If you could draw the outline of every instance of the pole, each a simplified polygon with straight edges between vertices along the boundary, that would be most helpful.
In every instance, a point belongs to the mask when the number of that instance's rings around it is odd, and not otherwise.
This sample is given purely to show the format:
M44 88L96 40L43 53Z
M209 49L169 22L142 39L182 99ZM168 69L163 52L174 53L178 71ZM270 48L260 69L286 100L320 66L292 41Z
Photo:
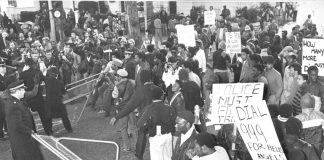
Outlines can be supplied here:
M53 7L52 9L52 1L50 0L48 0L49 9L50 23L51 28L50 37L51 41L56 41L55 28L54 20L52 12Z

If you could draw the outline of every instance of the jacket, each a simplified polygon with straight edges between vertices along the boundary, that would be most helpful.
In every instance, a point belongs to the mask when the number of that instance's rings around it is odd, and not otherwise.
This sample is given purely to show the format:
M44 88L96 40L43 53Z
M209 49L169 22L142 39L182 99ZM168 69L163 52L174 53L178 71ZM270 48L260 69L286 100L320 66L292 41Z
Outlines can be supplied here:
M161 134L164 134L171 133L175 132L175 124L176 114L174 109L170 106L163 103L163 101L157 101L159 102L154 102L146 107L144 112L138 121L137 124L141 129L141 127L145 127L149 130L148 131L150 137L154 137L156 134L156 127L157 125L161 126Z
M189 157L186 156L186 152L190 149L193 149L194 147L194 141L197 134L194 130L189 138L181 145L180 146L181 141L181 137L180 135L178 139L177 139L175 147L173 151L172 160L190 160Z
M175 110L177 114L177 112L185 111L185 103L183 95L181 92L177 92L179 93L175 93L172 97L170 101L171 108L172 106Z
M157 87L152 83L147 83L142 86L144 87L139 87L135 89L135 93L133 94L131 98L121 111L119 112L118 113L115 117L117 120L122 118L127 115L133 111L137 108L139 111L139 116L141 116L144 111L145 106L146 106L152 103L152 89L154 86Z
M27 107L25 107L23 103L19 100L12 96L7 93L2 97L5 105L5 113L8 130L8 132L10 135L10 139L9 139L13 155L13 159L18 160L42 160L44 159L41 153L40 149L36 140L31 137L32 129L33 128L32 123L32 116L30 112Z
M200 93L200 89L198 85L195 82L191 81L187 81L189 82L184 82L182 86L182 91L181 91L183 95L185 103L185 106L186 110L191 111L193 112L194 110L195 105L197 105L201 107L203 106L203 102L204 103Z

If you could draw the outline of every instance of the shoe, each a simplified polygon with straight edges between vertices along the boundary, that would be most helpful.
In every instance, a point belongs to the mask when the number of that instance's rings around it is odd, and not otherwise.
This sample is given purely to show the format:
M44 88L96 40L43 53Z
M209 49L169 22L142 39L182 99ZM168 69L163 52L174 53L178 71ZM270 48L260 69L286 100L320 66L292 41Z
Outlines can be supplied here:
M131 152L131 149L129 148L122 148L122 151L127 152Z
M98 111L100 112L96 112L100 114L105 113L105 111L103 110Z
M73 133L73 129L70 129L66 131L69 133Z

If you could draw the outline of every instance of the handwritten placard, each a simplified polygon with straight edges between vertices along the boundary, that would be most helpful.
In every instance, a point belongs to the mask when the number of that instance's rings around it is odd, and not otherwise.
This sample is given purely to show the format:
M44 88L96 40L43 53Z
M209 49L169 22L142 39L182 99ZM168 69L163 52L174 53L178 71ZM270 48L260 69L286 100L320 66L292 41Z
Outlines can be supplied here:
M303 46L302 53L302 74L307 74L308 67L311 66L316 65L314 66L318 67L319 71L318 75L320 76L324 76L324 39L303 39L302 46Z
M204 14L204 25L215 25L216 13L215 11L205 11Z
M234 104L249 103L258 100L262 101L264 84L262 83L228 83L226 84L213 84L212 94L211 101L212 99L211 106L208 110L207 114L207 118L206 125L208 126L218 124L227 124L234 123L234 119L232 113L232 109Z
M253 160L266 160L264 159L272 160L270 159L279 160L286 160L286 158L277 136L267 105L265 101L255 101L251 103L240 104L236 103L233 112L235 119L235 124Z
M241 53L241 37L240 32L227 32L225 33L226 39L226 53L229 54L229 55L232 59L236 53Z
M178 40L179 44L182 44L180 43L187 45L185 46L189 46L193 47L196 46L195 39L194 29L194 25L185 25L187 26L181 25L176 25Z

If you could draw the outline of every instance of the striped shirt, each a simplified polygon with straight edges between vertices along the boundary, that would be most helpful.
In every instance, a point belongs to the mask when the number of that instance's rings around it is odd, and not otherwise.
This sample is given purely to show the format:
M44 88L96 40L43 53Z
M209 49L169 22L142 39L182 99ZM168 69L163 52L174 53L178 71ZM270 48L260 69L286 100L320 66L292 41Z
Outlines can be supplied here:
M302 114L302 110L300 104L301 99L302 95L301 93L301 89L299 89L294 97L292 101L293 115L295 116L300 114L301 112Z

